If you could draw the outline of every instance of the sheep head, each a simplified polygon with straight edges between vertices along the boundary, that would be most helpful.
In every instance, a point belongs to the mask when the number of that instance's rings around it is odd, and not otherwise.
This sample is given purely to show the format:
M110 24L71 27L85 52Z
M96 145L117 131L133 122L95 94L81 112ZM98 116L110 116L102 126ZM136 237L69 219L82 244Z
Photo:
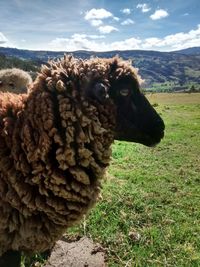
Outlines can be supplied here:
M28 86L32 83L32 79L30 75L26 72L20 69L14 68L10 68L12 69L6 69L0 70L0 91L4 92L21 93L25 93L27 90Z
M93 70L93 83L92 87L90 78L89 92L91 98L94 98L102 104L111 106L110 101L111 99L116 109L116 123L114 131L115 139L140 143L149 146L153 146L161 141L164 135L164 122L148 101L140 89L141 78L138 74L136 69L132 67L131 62L124 61L118 58L114 58L112 59L99 59L99 62L96 67L97 71ZM101 62L107 62L107 69L102 71L107 74L100 76L101 70L100 66Z

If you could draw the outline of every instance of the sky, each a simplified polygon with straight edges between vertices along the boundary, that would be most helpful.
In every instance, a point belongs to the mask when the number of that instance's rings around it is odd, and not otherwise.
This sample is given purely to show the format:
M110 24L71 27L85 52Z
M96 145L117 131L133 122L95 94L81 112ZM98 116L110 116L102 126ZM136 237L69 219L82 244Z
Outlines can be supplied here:
M52 0L0 0L0 46L5 47L13 47L21 49L38 50L65 51L85 50L94 51L129 50L144 50L173 51L196 46L200 46L200 0L140 0L136 1L132 0Z

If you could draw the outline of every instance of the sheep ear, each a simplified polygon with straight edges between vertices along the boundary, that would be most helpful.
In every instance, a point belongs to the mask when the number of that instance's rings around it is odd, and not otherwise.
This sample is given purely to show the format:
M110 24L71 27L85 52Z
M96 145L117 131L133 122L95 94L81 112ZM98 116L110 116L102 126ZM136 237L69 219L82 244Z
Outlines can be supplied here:
M107 86L102 83L96 83L93 90L93 94L94 98L98 100L99 102L104 103L106 100L107 99L109 98L108 90Z
M116 58L113 58L113 60L110 64L110 74L114 73L116 70L118 66L118 57L114 57Z
M0 79L0 86L4 84L3 83Z

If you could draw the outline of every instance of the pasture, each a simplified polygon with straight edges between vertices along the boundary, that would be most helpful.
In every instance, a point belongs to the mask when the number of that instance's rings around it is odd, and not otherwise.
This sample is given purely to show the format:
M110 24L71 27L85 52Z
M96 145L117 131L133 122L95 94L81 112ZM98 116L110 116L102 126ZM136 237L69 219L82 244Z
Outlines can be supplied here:
M102 244L106 251L108 267L145 267L149 266L184 267L195 267L200 266L200 93L194 94L152 94L147 96L164 119L166 126L165 138L157 147L150 148L137 144L116 141L113 145L112 162L108 170L102 193L102 199L81 224L68 231L68 236L85 235Z
M157 94L147 95L150 101L163 117L166 125L165 139L156 148L148 148L141 145L115 141L113 148L113 159L107 175L108 177L104 184L102 196L102 200L79 227L74 228L70 233L86 235L101 243L106 249L108 257L108 266L127 266L138 266L142 267L151 266L175 266L179 267L200 266L200 94Z

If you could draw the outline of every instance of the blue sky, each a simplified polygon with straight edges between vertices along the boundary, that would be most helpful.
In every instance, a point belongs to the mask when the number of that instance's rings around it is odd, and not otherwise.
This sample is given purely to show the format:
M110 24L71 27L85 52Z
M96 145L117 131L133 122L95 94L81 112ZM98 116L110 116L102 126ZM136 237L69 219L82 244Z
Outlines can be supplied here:
M0 46L9 47L38 50L71 51L83 49L99 51L140 49L141 50L150 50L169 51L181 49L194 46L200 46L200 0L194 0L187 1L181 0L140 0L136 1L126 0L67 0L0 0Z

